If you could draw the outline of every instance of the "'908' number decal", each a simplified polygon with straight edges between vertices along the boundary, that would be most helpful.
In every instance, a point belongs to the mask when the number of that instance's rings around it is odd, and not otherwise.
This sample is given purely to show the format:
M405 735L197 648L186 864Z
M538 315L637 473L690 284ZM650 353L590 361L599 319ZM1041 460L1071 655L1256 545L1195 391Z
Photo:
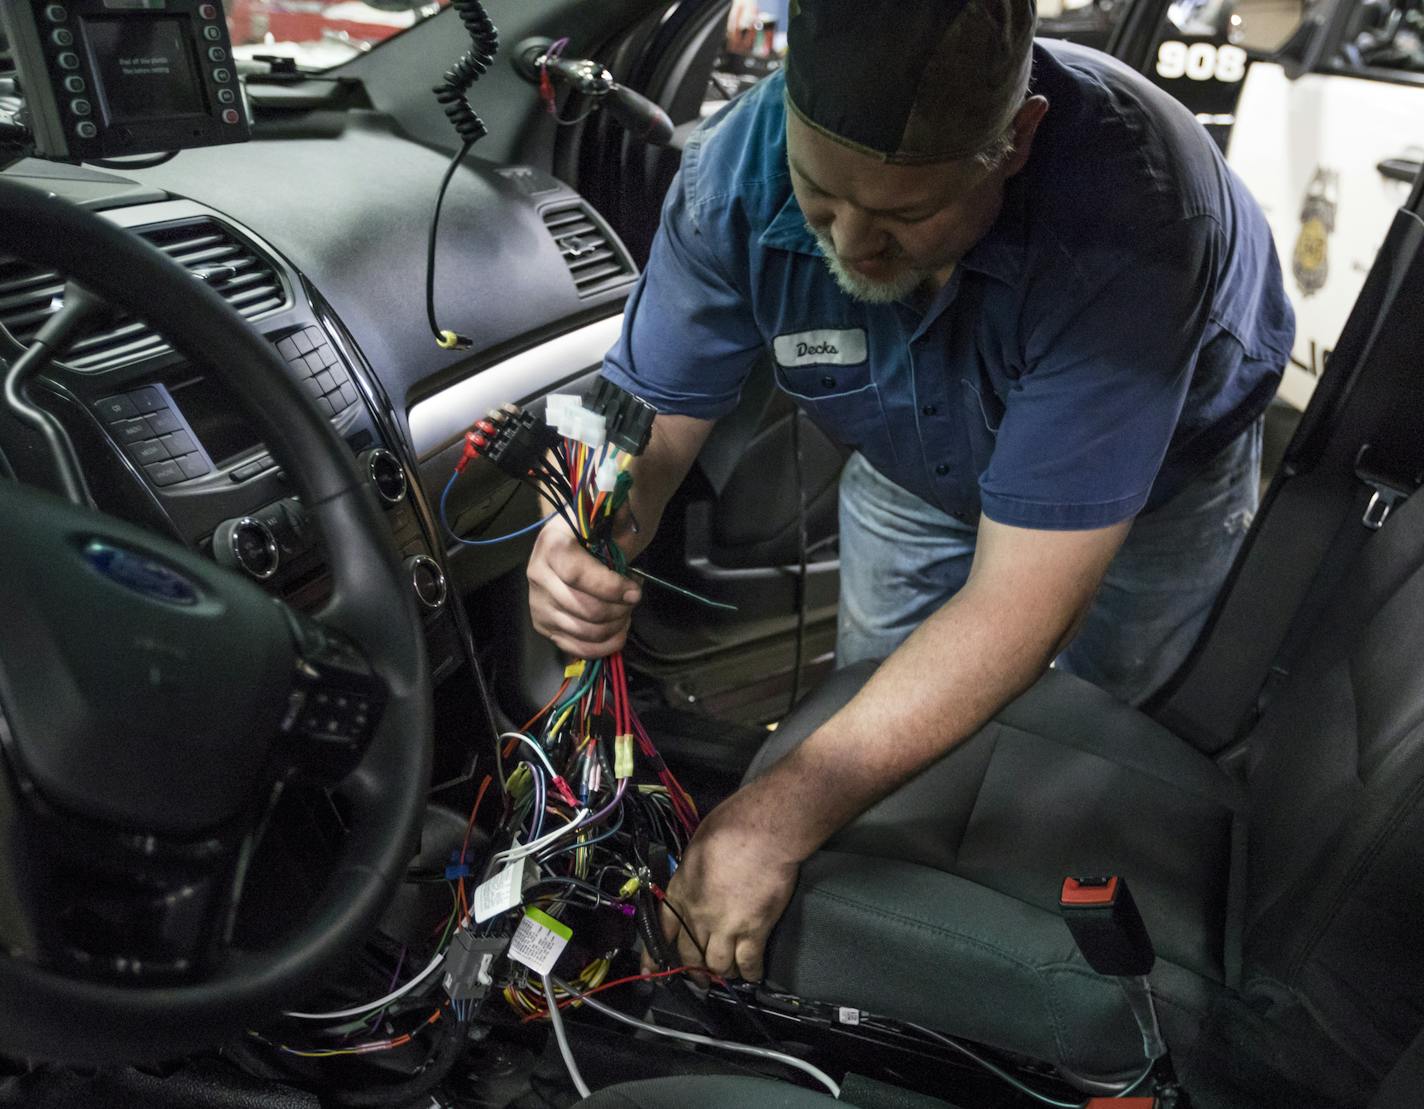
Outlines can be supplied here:
M1197 42L1189 44L1171 39L1160 44L1157 57L1156 72L1159 77L1169 80L1184 78L1196 81L1214 80L1225 83L1235 83L1243 80L1248 55L1242 48L1229 45L1217 46L1208 42Z

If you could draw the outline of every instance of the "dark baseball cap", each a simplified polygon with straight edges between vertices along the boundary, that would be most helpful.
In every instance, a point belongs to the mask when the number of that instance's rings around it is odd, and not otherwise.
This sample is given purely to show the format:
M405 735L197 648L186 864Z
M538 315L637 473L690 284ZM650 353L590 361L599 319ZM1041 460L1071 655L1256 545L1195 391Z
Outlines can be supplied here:
M788 105L803 122L839 143L891 163L920 163L964 158L986 150L1007 129L1023 100L1032 60L1036 0L791 0L785 73Z

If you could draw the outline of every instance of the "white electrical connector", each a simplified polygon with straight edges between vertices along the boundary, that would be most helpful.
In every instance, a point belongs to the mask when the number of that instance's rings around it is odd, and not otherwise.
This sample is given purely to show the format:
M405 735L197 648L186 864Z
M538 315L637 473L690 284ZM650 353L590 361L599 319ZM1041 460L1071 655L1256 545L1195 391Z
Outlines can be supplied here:
M545 422L556 430L560 436L578 441L596 449L602 447L606 441L606 418L583 407L581 398L571 394L550 394L546 400Z
M555 429L561 436L570 437L568 430L571 426L572 412L582 408L581 399L575 394L551 394L546 398L545 419L546 424Z
M595 473L595 485L600 492L609 493L614 491L621 468L616 454L609 456L599 463Z
M601 448L606 443L606 420L604 416L580 407L573 413L573 429L570 437L595 449Z

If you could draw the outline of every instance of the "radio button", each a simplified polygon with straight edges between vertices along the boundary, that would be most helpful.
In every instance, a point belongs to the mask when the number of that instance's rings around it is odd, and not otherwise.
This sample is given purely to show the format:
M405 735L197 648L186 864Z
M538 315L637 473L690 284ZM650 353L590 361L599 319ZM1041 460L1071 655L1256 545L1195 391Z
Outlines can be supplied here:
M76 75L72 75L64 79L63 86L66 91L72 94L80 94L86 91L87 85L82 77Z
M153 436L161 436L181 429L182 425L173 409L165 408L149 413L145 418Z
M153 433L146 422L142 419L133 419L118 422L110 425L110 432L120 444L127 445L151 438Z
M67 8L60 4L49 4L45 10L45 16L51 22L57 23L66 21L68 16Z
M184 430L165 435L161 440L167 450L170 457L176 458L197 450L196 445L190 435Z
M392 452L384 448L374 448L363 452L358 458L358 465L362 466L382 501L388 504L396 504L403 500L407 491L407 480L405 472L398 459Z
M125 395L115 395L96 402L94 406L96 410L105 423L112 424L118 421L134 418L140 414L130 397Z
M211 467L200 453L190 453L177 458L176 460L183 472L185 479L189 479L203 476L211 471Z
M413 589L420 603L430 609L439 609L447 601L448 585L445 577L438 564L426 554L416 554L406 559L403 565L409 575Z
M244 517L224 522L217 528L213 538L214 557L223 565L242 569L259 580L269 579L276 571L280 562L280 552L276 541L267 523L252 517Z
M75 127L75 132L80 138L87 139L92 139L96 137L98 133L98 128L93 122L86 120L78 123Z
M86 99L79 98L70 101L70 109L75 115L83 117L91 114L92 108L90 102Z
M80 66L80 60L77 54L71 51L66 51L57 56L56 61L60 68L67 70L77 70Z
M162 487L184 481L184 474L178 463L172 460L165 460L145 467L146 472L155 485Z
M68 47L74 44L73 33L67 29L60 28L53 31L50 37L53 44L62 47Z
M160 391L155 386L147 386L129 392L128 395L138 412L145 414L162 410L168 408L168 403Z
M126 449L133 460L142 465L158 462L172 457L171 453L165 446L162 440L156 439L147 439L128 445Z

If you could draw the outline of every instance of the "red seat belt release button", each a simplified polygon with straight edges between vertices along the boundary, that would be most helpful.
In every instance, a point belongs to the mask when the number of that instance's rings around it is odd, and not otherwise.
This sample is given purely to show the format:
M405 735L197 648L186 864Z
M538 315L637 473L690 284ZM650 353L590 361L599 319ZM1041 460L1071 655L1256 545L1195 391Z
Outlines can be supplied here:
M1096 972L1111 977L1138 977L1148 975L1155 962L1155 950L1125 879L1118 876L1081 876L1065 878L1060 895L1060 911L1083 957Z

